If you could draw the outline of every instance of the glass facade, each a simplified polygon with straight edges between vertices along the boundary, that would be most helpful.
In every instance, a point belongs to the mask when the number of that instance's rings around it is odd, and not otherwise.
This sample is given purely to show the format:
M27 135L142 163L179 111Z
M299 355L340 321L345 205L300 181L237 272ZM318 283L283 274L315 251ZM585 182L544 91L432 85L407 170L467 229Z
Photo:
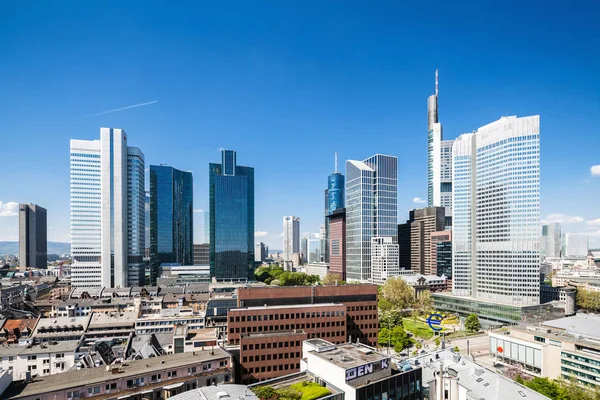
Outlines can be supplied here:
M437 248L437 261L437 275L440 276L445 275L448 279L452 279L452 241L445 241L443 242L439 242L436 244Z
M331 215L335 210L340 209L345 207L344 187L345 183L345 177L340 173L336 173L329 175L328 179L327 200L327 207L328 215Z
M150 170L150 251L152 267L156 270L161 263L178 263L182 265L193 265L194 261L193 256L193 178L191 172L184 172L168 166L159 166L151 165Z
M363 161L357 161L351 160L346 162L346 188L347 248L347 279L368 282L371 277L371 237L393 237L393 243L397 243L397 158L393 156L382 155L378 154Z
M254 258L254 168L237 166L235 152L230 150L223 150L222 157L223 164L209 164L210 227L210 269L211 277L223 280L245 280L253 278Z
M356 389L355 396L356 400L423 400L423 388L421 383L422 370L419 368L413 370L396 374L388 378L368 384Z
M540 236L539 193L539 115L525 118L505 117L481 128L474 134L461 135L455 142L453 149L453 163L454 185L453 208L454 251L453 292L458 295L473 296L479 299L509 304L532 305L539 304Z

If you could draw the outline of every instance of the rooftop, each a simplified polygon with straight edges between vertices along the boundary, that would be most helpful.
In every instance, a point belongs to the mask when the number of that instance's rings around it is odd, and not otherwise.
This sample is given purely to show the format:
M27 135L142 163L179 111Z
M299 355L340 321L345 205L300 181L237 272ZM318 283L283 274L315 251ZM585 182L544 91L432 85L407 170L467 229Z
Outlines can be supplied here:
M3 356L28 355L43 354L58 352L74 352L79 347L80 343L78 340L70 340L72 341L49 342L30 346L12 345L0 346L0 358Z
M22 380L13 384L3 398L35 396L62 390L96 384L148 374L154 371L162 371L172 368L176 368L190 364L197 364L205 361L230 357L229 353L218 347L214 347L214 355L209 350L181 353L127 362L119 365L119 373L113 374L110 369L98 368L83 369L76 371L71 371L49 376L37 377L31 382L25 385Z
M423 383L431 382L436 379L435 374L442 367L445 374L449 376L458 377L458 384L468 390L467 399L474 399L499 400L512 399L535 400L547 400L548 398L503 376L488 370L471 361L467 358L460 355L449 350L443 350L433 353L429 353L413 358L409 360L410 364L417 366L422 366Z
M377 352L371 347L361 344L347 343L339 345L335 345L322 339L312 339L305 342L316 349L309 352L341 368L347 369L391 358L390 357Z
M307 307L311 308L316 307L326 307L339 306L346 307L340 303L318 303L316 304L302 304L286 305L264 306L258 306L239 308L233 308L229 311L255 310L278 309L303 308L307 308Z
M123 311L121 312L109 312L111 313L94 312L92 315L91 321L88 328L97 328L115 326L129 326L133 327L138 317L138 313L133 311Z
M576 315L549 321L543 323L544 326L563 330L572 335L581 335L595 339L600 340L600 315L578 313Z
M231 384L203 387L189 391L170 397L171 400L258 400L256 395L244 385Z

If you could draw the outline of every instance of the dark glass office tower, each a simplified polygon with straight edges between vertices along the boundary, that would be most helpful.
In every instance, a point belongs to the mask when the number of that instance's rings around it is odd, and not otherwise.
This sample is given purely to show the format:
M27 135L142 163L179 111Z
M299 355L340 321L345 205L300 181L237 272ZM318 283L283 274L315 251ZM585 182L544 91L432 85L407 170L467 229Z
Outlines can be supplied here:
M46 209L34 204L19 204L19 260L20 270L24 271L28 268L47 268L47 213Z
M193 265L193 180L192 173L181 171L169 166L162 166L151 165L150 170L150 254L152 266L155 271L161 263L179 263L183 265Z
M211 277L215 277L219 280L244 280L253 278L254 258L254 168L237 166L236 159L236 152L231 150L222 150L222 164L209 163L210 228L210 269Z

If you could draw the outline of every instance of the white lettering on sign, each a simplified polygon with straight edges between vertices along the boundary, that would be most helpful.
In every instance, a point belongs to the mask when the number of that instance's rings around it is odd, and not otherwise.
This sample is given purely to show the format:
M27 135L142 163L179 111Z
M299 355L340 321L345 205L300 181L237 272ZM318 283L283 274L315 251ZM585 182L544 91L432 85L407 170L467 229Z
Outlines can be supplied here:
M352 380L373 373L376 367L379 367L378 370L385 370L389 368L389 359L383 359L380 364L376 363L367 364L352 368L346 370L346 381Z

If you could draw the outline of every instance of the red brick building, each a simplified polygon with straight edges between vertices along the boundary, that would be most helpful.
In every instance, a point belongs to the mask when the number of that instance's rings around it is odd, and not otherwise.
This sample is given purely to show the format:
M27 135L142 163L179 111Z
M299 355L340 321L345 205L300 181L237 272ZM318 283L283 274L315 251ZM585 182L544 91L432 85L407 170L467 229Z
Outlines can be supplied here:
M343 209L338 209L328 216L329 222L329 273L334 274L338 274L342 280L346 280L346 217L345 208Z

